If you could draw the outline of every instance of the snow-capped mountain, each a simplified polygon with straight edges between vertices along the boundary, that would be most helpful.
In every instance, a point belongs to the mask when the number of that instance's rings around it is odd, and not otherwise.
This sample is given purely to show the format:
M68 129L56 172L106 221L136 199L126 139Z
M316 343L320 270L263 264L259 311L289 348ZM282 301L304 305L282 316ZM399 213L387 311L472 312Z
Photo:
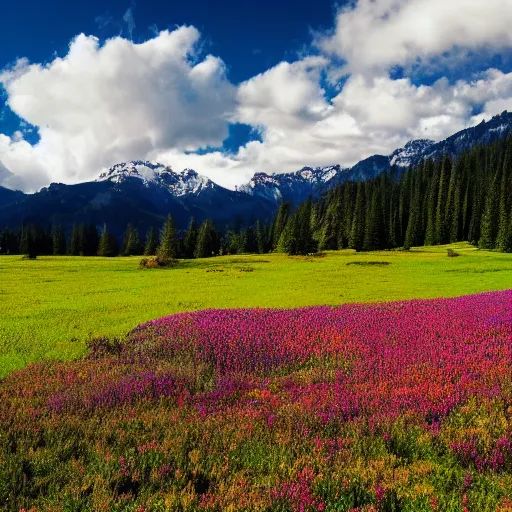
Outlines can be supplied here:
M373 178L393 167L398 170L414 166L426 158L441 158L445 153L454 157L476 145L491 143L512 133L512 113L504 112L488 121L461 131L442 141L414 140L389 155L374 155L349 168L343 168L338 165L317 168L305 167L296 172L281 174L256 173L250 181L235 191L229 190L190 169L178 171L157 162L137 161L117 164L101 173L96 181L74 185L53 184L34 194L25 194L0 187L0 225L16 227L25 222L49 224L55 222L70 228L74 223L92 222L100 226L106 221L114 233L121 235L128 221L142 229L159 225L167 214L172 214L178 227L183 229L193 215L199 222L209 217L220 225L230 224L236 217L247 223L271 217L281 199L297 204L311 196L319 196L328 190L347 181L361 181Z
M412 140L403 147L396 150L390 155L375 155L361 161L350 168L342 168L338 165L314 169L308 168L292 173L270 175L263 173L256 174L247 185L240 188L242 191L277 201L284 200L295 202L299 202L305 199L310 195L319 196L328 189L348 181L363 181L374 177L394 167L400 170L419 164L423 159L434 159L439 158L446 154L455 157L473 146L481 144L488 144L507 135L512 132L512 114L505 111L501 115L495 116L489 121L461 131L438 143L425 139Z
M426 139L417 139L409 142L402 148L396 150L389 156L389 162L391 166L395 165L401 167L408 167L416 163L417 159L428 152L430 148L436 144L434 141Z
M269 175L262 172L255 174L249 183L240 187L239 191L252 195L266 198L274 201L287 200L298 202L305 200L311 195L316 195L317 191L327 186L341 171L340 165L320 168L314 168L306 167L293 173L277 174Z
M151 184L160 186L172 193L176 198L188 194L199 194L201 191L218 187L210 180L191 169L186 169L180 172L175 172L171 167L160 164L156 162L142 161L135 161L131 162L117 164L100 174L97 182L108 181L115 183L122 183L130 179L140 180L146 187Z

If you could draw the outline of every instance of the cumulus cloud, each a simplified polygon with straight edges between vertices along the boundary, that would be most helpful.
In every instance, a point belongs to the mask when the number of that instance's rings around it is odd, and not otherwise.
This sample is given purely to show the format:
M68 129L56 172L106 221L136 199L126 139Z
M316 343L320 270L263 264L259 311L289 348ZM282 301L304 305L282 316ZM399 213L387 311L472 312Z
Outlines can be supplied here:
M295 62L283 62L235 87L227 78L225 65L219 57L201 55L197 48L201 36L193 26L161 32L141 45L118 36L101 45L97 38L80 35L71 43L68 54L44 66L21 60L0 75L11 109L25 121L38 128L41 140L33 146L19 132L10 137L0 134L0 184L32 191L53 181L72 183L96 178L103 168L130 159L155 159L176 169L191 168L230 188L245 182L256 172L291 172L304 166L349 165L374 154L388 154L413 138L441 139L508 109L512 111L512 74L493 68L456 82L443 78L426 86L406 71L441 59L462 60L469 50L485 51L489 55L512 46L512 13L507 0L361 0L338 13L333 33L315 38L322 55L301 57ZM247 123L259 132L262 141L250 141L231 154L220 149L204 154L194 152L201 147L221 148L231 122ZM332 79L345 75L345 81L334 97L328 96L322 85L327 75ZM406 70L405 77L393 80L390 70L398 64ZM340 71L338 64L340 57L345 63ZM476 105L481 113L473 116Z
M200 36L194 27L181 27L171 32L165 31L140 45L119 37L109 40L102 46L95 37L80 35L71 43L68 54L44 66L21 60L13 68L3 72L0 79L8 95L8 106L21 118L39 128L41 141L33 146L18 137L0 137L0 162L15 174L6 184L32 190L54 181L75 182L95 178L101 168L117 162L143 157L151 152L172 148L182 151L221 145L227 134L228 119L234 108L235 88L226 78L224 62L211 54L200 60L195 50Z
M234 155L225 155L220 152L203 155L184 155L174 151L164 152L153 156L178 168L188 167L199 169L219 183L232 187L247 180L257 171L282 173L294 171L306 165L320 166L338 163L349 166L366 157L376 154L388 154L411 139L424 138L439 140L512 107L512 73L507 74L495 69L489 70L473 80L456 82L453 86L444 78L431 85L416 85L408 78L394 80L384 75L373 79L358 74L351 76L340 93L328 103L318 81L319 69L309 59L304 62L289 64L284 63L240 85L238 96L239 106L235 116L241 121L262 127L262 141L250 142ZM474 105L484 105L483 112L477 116L472 116Z
M406 65L451 51L458 48L473 49L484 49L493 48L498 50L512 46L512 33L510 29L512 22L512 11L509 0L359 0L357 4L341 9L337 16L335 29L332 35L319 37L317 43L324 51L337 55L346 60L346 73L371 73L377 70L387 70L396 65Z

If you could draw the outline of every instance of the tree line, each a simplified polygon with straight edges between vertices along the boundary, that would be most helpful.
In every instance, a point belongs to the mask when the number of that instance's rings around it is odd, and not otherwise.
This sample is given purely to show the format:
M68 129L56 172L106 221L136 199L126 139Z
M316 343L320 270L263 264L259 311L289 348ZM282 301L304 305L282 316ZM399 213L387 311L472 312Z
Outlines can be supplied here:
M462 241L468 241L479 248L512 252L512 137L491 145L474 147L453 161L448 155L438 160L426 160L417 167L404 172L394 169L366 182L346 183L332 190L313 207L310 218L315 240L320 250L350 248L360 251L365 251L429 245L438 245Z
M481 248L512 252L512 137L491 145L474 147L453 161L448 155L436 160L425 160L418 166L404 171L394 168L366 182L347 182L331 190L320 200L309 199L293 209L291 203L281 202L273 219L269 222L257 221L254 225L243 227L240 220L235 220L234 225L220 231L210 219L200 225L192 218L186 231L180 232L175 228L172 217L168 217L159 231L152 227L143 238L136 226L129 224L121 241L104 226L99 232L95 225L75 224L68 238L62 226L54 226L47 230L34 225L25 225L16 230L6 229L0 232L0 254L53 255L111 256L160 255L171 259L208 257L224 254L283 252L292 255L308 254L318 251L350 248L359 251L381 250L467 241Z

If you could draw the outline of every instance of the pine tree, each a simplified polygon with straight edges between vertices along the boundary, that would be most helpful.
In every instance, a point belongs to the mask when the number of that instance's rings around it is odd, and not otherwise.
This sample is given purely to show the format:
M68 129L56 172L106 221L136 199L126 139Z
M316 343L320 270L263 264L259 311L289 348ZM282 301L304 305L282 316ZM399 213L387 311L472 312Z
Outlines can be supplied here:
M158 242L155 229L151 227L148 232L146 236L146 240L144 248L144 256L152 256L156 255L158 247Z
M436 213L438 202L439 181L440 173L439 165L438 164L434 166L433 173L431 176L426 204L426 220L425 245L435 245L439 244L437 236L438 232L436 224Z
M119 250L116 238L108 232L106 224L105 224L102 232L100 238L98 250L98 256L107 257L113 257L118 255Z
M497 248L504 252L512 252L512 201L511 197L512 181L511 177L512 161L511 148L512 144L509 144L509 148L506 153L504 161L500 186L498 230L496 244Z
M123 256L128 256L128 247L129 241L132 231L132 224L128 223L124 233L121 248L120 254Z
M132 227L129 234L124 254L126 256L136 256L142 254L142 245L140 240L139 231L137 227Z
M382 208L378 189L376 188L373 192L370 205L367 209L366 216L364 237L363 246L363 250L368 251L383 249L383 235Z
M436 210L435 215L435 234L434 236L435 244L444 244L448 242L448 235L446 219L448 188L450 178L451 166L450 160L445 156L442 161Z
M302 203L288 221L282 233L278 246L279 252L284 252L289 255L305 255L317 251L317 245L313 237L312 228L312 201L310 197L306 202Z
M363 249L365 230L365 187L362 182L358 182L357 185L356 199L349 241L349 248L354 249L359 252Z
M160 240L160 244L158 248L157 254L162 258L167 259L176 259L178 255L178 251L177 236L172 217L173 216L169 215L161 231Z
M193 259L198 237L198 231L197 224L194 218L191 218L183 242L183 248L184 258L189 259Z
M79 256L81 251L81 233L80 226L74 224L72 228L70 239L69 248L69 255L74 256Z
M215 227L212 221L208 219L201 225L198 236L195 252L195 258L204 258L216 255L218 252L219 241Z
M262 254L268 252L267 241L267 235L266 231L265 226L259 219L256 223L256 239L257 253Z
M277 249L283 231L287 223L290 216L291 204L285 202L281 202L278 208L273 224L273 238L272 249Z
M20 245L20 253L30 259L36 259L39 253L39 248L37 243L35 226L31 225L23 226L22 227Z
M496 245L496 241L498 233L499 203L499 196L498 192L501 181L501 170L498 170L491 184L486 200L484 213L481 221L480 234L480 238L478 244L479 248L484 249L494 249Z
M98 231L94 223L90 223L86 229L84 225L84 227L83 256L94 256L98 253L99 237Z
M52 246L54 255L65 255L67 247L66 246L66 240L65 233L63 227L58 225L54 225L52 229Z

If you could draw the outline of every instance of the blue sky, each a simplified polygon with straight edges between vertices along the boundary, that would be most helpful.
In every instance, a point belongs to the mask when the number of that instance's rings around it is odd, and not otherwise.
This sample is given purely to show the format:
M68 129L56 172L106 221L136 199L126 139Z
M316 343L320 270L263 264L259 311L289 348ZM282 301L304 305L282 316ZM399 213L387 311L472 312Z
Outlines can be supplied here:
M31 191L55 181L71 183L93 179L106 167L130 159L155 159L178 170L189 166L230 188L247 181L254 172L289 172L305 166L350 165L373 154L388 154L412 138L440 139L512 107L512 11L505 0L353 0L335 4L328 0L300 2L290 0L161 2L29 0L22 4L6 3L1 7L0 24L0 185Z
M82 1L54 0L27 0L20 9L19 4L10 2L3 6L0 21L0 68L13 63L19 58L27 58L32 62L49 62L56 56L65 56L71 39L81 32L105 39L120 35L131 38L134 42L141 42L153 36L156 31L183 25L194 25L203 34L204 52L222 56L228 66L228 76L233 83L239 83L272 67L284 59L294 59L311 41L311 31L326 30L331 27L337 7L329 0L318 0L313 7L308 2L264 0L257 2L245 2L234 0L207 0L177 1L145 0L141 2L131 2L124 0L105 1L95 0ZM258 139L258 135L246 127L234 124L230 129L230 135L225 144L226 150L235 150L245 141ZM0 132L11 134L19 128L19 118L7 110L0 122ZM32 133L29 138L37 140Z

